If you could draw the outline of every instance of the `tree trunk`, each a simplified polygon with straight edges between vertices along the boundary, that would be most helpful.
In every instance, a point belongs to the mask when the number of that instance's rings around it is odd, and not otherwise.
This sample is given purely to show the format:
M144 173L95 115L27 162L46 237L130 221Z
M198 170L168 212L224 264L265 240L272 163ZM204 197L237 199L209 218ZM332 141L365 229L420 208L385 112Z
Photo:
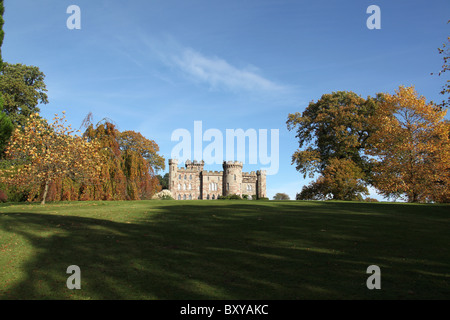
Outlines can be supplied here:
M45 205L45 203L48 191L49 185L49 180L47 180L45 184L44 192L43 197L41 204L41 205Z

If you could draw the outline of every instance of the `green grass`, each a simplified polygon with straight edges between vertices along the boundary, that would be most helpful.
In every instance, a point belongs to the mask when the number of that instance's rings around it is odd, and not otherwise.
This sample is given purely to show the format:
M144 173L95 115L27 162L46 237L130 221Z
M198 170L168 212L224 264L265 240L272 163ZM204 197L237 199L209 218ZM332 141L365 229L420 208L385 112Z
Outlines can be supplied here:
M288 299L447 299L450 295L450 205L438 205L387 203L269 201L136 201L132 202L72 202L50 203L44 206L36 204L0 204L0 299ZM69 290L66 286L68 265L78 265L81 269L81 290ZM381 269L381 290L369 290L366 286L368 265L378 265Z

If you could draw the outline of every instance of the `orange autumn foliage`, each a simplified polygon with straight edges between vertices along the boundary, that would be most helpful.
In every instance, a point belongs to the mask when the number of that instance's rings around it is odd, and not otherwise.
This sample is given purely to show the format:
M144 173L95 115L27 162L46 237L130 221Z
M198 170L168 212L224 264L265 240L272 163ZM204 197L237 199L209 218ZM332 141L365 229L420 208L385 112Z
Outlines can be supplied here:
M383 196L405 197L408 202L450 202L450 123L444 119L447 111L431 103L427 103L424 97L418 95L413 87L400 87L394 95L386 94L385 100L380 106L376 114L370 118L371 125L376 129L369 139L367 153L373 156L373 166L372 171L375 186Z

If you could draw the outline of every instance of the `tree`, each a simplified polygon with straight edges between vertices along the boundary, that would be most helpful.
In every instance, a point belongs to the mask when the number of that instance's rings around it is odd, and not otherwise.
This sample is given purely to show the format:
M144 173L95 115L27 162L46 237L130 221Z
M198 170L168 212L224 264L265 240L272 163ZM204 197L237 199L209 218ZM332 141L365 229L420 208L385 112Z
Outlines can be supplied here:
M2 181L13 186L29 186L36 192L42 189L42 200L41 204L45 204L50 183L58 179L69 178L76 181L88 181L95 177L100 167L101 159L98 152L99 146L95 141L88 141L82 137L75 135L70 125L66 124L65 116L55 115L54 122L49 124L37 114L31 114L23 128L16 128L5 153L11 159L15 161L14 165L2 172Z
M14 128L14 127L11 121L7 115L1 112L0 113L0 159L2 158L5 148L9 140L11 135Z
M368 141L368 153L373 156L373 163L374 185L382 195L389 197L397 197L404 196L410 202L429 201L444 202L450 200L450 125L444 118L446 114L446 110L431 103L427 103L425 97L419 96L413 87L401 87L393 95L385 94L385 101L381 104L377 113L369 119L375 131Z
M316 173L322 172L328 164L331 158L349 158L364 170L368 171L369 163L363 152L368 138L371 133L371 129L366 119L375 112L378 103L382 99L382 95L372 98L364 99L352 92L341 91L323 95L317 102L311 102L303 113L288 114L287 126L290 131L296 130L300 148L292 155L292 163L296 165L298 171L311 177Z
M169 173L167 173L163 176L159 175L157 175L157 177L161 186L163 190L168 189L169 189Z
M365 99L352 92L340 91L324 95L316 102L311 102L302 114L298 113L289 114L287 124L289 130L296 130L296 137L299 142L299 149L292 155L292 164L296 164L296 169L305 176L312 178L318 173L324 176L324 172L334 159L347 159L362 172L362 176L352 177L353 181L360 180L370 182L370 162L365 152L367 140L372 133L372 129L368 122L368 118L377 111L377 106L383 99L383 95L377 94L375 98L369 97ZM344 198L356 198L358 190L364 190L359 188L348 188L356 193L352 195L347 194ZM325 181L331 184L331 179L335 175L329 174ZM319 189L312 185L308 192ZM339 182L334 182L329 187L333 188L334 184ZM335 197L342 197L333 192Z
M38 105L40 103L48 104L47 90L44 81L45 75L40 71L38 67L19 64L10 64L5 62L0 73L0 92L3 97L3 107L2 111L8 115L14 125L24 126L29 116L40 112Z
M156 153L159 152L159 147L155 141L145 138L141 133L133 131L126 131L122 132L117 132L117 139L119 147L122 152L135 152L144 158L149 164L154 171L157 171L165 168L165 159L161 156Z
M2 54L1 49L3 43L4 37L4 29L3 31L4 19L3 17L4 13L4 7L3 0L1 0L0 3L0 71L2 68L3 62L2 58Z
M91 114L83 121L87 128L84 135L89 140L97 140L101 146L101 153L105 159L101 167L101 173L97 184L85 187L83 191L82 199L123 200L127 200L150 199L156 192L160 191L159 181L155 174L155 169L164 168L165 159L158 155L159 147L154 141L147 139L140 134L133 131L120 132L113 123L109 120L104 119L95 126L91 122Z
M445 72L450 70L450 37L447 38L447 43L443 43L442 47L438 49L439 54L443 55L443 59L444 63L443 62L442 68L438 75L440 76L445 73ZM444 84L440 93L443 95L448 95L448 96L447 100L443 100L441 104L439 104L443 107L450 107L450 80L447 80L445 84ZM449 21L446 23L450 23L450 19Z
M364 175L361 169L350 159L341 159L333 158L323 172L323 174L315 181L311 182L308 186L304 186L299 194L295 195L297 200L344 200L349 201L362 200L361 194L369 195L368 189L363 181Z
M288 196L286 193L276 193L274 197L273 196L273 200L290 200L289 194Z

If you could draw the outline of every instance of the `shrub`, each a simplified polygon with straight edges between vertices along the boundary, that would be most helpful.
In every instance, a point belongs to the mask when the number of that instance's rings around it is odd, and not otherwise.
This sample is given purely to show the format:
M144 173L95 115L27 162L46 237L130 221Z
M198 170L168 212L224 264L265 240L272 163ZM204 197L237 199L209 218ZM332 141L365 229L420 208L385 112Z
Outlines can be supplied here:
M163 190L155 194L152 198L152 199L157 200L174 200L174 199L170 191L166 189Z
M257 200L267 201L270 199L266 197L259 197L261 198L257 198Z
M6 193L1 190L0 191L0 202L6 202L8 198L7 197Z
M235 194L231 194L233 195L223 196L219 196L218 199L221 200L242 200L242 199L239 195Z
M366 202L380 202L378 200L373 198L368 197L363 200Z

